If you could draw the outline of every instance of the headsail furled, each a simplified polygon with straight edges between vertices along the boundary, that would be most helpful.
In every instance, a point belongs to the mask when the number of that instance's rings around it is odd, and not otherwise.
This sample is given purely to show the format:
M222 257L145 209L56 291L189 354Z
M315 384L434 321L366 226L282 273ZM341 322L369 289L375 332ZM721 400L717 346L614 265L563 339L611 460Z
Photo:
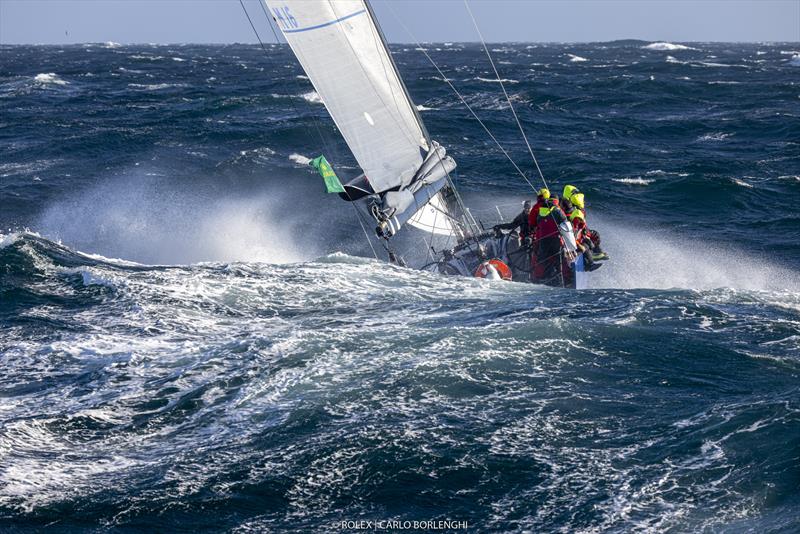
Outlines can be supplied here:
M404 222L441 234L453 234L455 221L446 215L436 219L434 225L422 215L414 217L415 213L432 199L439 210L447 207L439 192L448 184L447 176L455 167L455 161L446 154L444 148L431 140L397 70L373 13L365 0L265 0L271 13L365 174L372 193L379 195L380 200L372 210L379 222L379 231L384 235L393 235Z

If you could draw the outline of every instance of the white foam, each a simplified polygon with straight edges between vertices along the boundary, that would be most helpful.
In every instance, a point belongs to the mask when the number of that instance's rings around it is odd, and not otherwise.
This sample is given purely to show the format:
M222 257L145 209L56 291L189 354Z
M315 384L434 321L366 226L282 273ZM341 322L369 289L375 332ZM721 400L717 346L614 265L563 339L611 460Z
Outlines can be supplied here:
M118 48L123 45L119 43L111 41L109 41L104 44L105 49L106 48Z
M4 234L0 233L0 250L15 243L20 237L20 233L13 232L8 234Z
M645 186L650 184L654 182L654 179L646 179L639 177L634 178L622 178L612 179L612 181L620 183L635 185L641 185Z
M501 79L494 78L490 79L491 78L476 77L475 80L481 81L483 82L498 83L502 82L503 83L519 83L518 80L501 78Z
M649 44L642 47L644 49L660 51L666 51L689 50L697 50L697 49L685 45L677 44L666 42L655 42Z
M731 137L735 134L730 133L718 132L711 133L705 134L697 138L697 141L703 142L708 141L721 141Z
M311 160L311 159L307 157L297 153L293 153L289 156L289 160L290 160L300 165L306 165L310 164Z
M319 94L315 91L311 91L306 93L301 94L300 97L309 102L314 103L323 103L323 101Z
M800 54L797 54L793 56L788 60L788 64L792 66L800 66Z
M137 84L128 84L128 86L134 89L155 90L159 90L176 87L185 87L185 84L171 84L167 83L153 84Z
M34 81L41 84L68 85L68 82L60 78L57 74L53 73L41 73L34 76Z
M585 62L589 61L588 59L583 57L572 54L567 54L568 57L570 57L570 62Z
M732 181L736 184L743 187L750 188L754 188L754 185L751 184L743 180L737 178L733 178Z
M417 105L416 107L418 111L422 112L423 111L429 111L435 109L433 108L427 107L423 105Z

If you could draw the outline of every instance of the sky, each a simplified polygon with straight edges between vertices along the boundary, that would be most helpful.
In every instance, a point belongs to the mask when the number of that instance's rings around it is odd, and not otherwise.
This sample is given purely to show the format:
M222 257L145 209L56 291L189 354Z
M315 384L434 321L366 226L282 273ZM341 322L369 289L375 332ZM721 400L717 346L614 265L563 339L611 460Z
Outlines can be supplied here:
M785 41L800 42L800 0L468 0L486 41L582 42L636 39L655 41ZM121 43L255 43L256 39L238 0L0 0L0 44L55 44L111 41ZM404 24L418 41L478 41L462 0L372 0L372 4L389 42L412 42ZM257 0L242 0L264 41L275 41ZM291 0L274 0L281 4L291 4Z

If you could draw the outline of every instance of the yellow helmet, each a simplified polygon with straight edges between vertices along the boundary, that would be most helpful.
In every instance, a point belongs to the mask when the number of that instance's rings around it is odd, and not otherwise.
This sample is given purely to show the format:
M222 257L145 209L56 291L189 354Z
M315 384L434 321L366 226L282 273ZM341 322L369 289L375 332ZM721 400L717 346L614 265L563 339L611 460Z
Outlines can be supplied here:
M544 199L549 199L550 197L550 193L549 189L545 188L542 188L538 191L537 196L541 197Z
M584 209L584 194L579 192L573 194L570 198L570 202L579 209Z
M578 192L578 188L576 186L570 185L566 185L563 190L562 197L562 198L566 199L570 199L573 195L574 193Z

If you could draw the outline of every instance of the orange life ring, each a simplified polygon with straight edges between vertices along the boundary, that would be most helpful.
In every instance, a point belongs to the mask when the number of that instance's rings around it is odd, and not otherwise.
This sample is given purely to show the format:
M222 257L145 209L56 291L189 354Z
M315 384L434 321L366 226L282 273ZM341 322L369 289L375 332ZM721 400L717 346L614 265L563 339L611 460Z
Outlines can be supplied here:
M498 259L491 259L480 264L474 274L475 277L484 278L490 278L493 270L504 280L512 280L512 273L510 267L502 261Z

